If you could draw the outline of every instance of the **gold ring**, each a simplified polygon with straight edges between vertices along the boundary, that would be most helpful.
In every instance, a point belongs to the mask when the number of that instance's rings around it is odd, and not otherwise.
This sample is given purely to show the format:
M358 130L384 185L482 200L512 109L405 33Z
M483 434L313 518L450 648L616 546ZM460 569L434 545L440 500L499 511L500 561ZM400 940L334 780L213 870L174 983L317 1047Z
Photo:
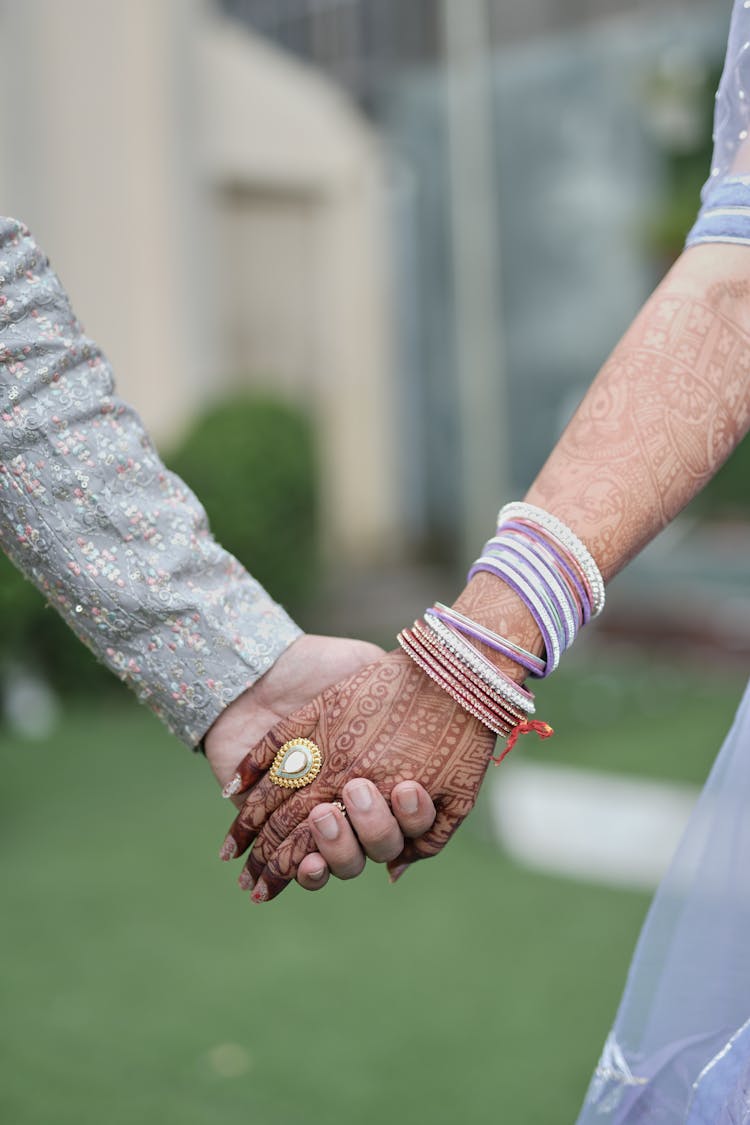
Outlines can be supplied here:
M344 804L341 800L336 800L331 803L336 807L337 807L345 818L347 817L347 812L346 808Z
M269 772L270 780L278 786L290 789L297 789L308 785L317 777L323 762L323 756L318 746L311 739L299 738L285 742L278 751Z

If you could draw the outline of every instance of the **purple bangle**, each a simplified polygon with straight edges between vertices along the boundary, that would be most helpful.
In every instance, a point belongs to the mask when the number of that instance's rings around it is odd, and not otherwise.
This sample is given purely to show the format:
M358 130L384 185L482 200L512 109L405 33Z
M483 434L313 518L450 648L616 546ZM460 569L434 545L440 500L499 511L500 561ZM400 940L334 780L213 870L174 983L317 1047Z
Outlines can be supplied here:
M592 610L590 599L580 580L566 561L551 543L535 531L528 527L513 520L509 520L498 527L498 531L502 529L510 529L519 534L524 535L538 543L550 553L561 570L565 572L578 593L582 614L582 624L586 624L590 619Z
M530 539L521 540L521 545L537 559L539 563L545 566L546 570L554 575L556 586L574 617L574 634L571 644L577 634L579 628L583 623L583 609L576 591L567 580L557 557L544 550L541 545ZM511 533L512 539L521 538L514 533Z
M513 576L506 573L506 567L498 561L497 566L488 560L478 560L469 571L469 579L482 570L492 573L506 583L521 599L531 613L540 631L544 645L546 658L544 673L533 673L536 678L545 678L554 670L553 655L555 648L551 635L545 624L540 619L540 615L526 593Z
M502 533L485 544L484 552L491 557L510 557L510 564L523 568L528 567L536 578L540 580L543 590L553 605L560 623L559 637L561 650L569 649L576 637L579 614L571 593L564 581L550 566L548 561L536 553L534 546L513 542L514 536L508 538ZM561 599L560 592L565 600L565 605Z
M561 655L569 645L569 636L575 634L575 612L568 609L569 622L564 621L565 614L561 611L560 604L554 595L552 584L561 582L559 576L546 577L540 574L538 568L527 560L523 554L508 546L502 540L492 539L486 546L485 562L495 563L504 575L518 582L519 590L545 637L545 628L551 630L556 642L546 646L548 666L547 675L557 666Z
M545 663L537 658L531 658L538 662L533 663L527 656L507 643L502 643L503 639L494 637L491 639L478 629L474 628L455 619L450 615L433 607L425 611L424 617L433 616L460 632L481 642L525 668L533 674L539 675Z
M459 631L475 628L478 634L477 638L498 651L503 652L502 646L507 646L511 653L514 661L531 670L542 670L544 666L544 661L534 653L529 652L514 642L494 632L487 627L471 620L452 607L446 606L437 601L430 609L437 614L442 612L444 621Z

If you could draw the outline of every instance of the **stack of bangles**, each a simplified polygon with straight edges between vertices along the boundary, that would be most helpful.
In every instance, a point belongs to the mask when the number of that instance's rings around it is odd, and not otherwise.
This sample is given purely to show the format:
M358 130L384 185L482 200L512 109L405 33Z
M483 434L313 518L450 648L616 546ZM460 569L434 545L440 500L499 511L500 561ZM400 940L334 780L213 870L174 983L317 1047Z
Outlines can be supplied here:
M517 502L504 506L499 513L496 533L469 572L469 579L482 570L494 574L513 589L531 612L544 641L544 659L530 652L442 603L435 603L412 628L401 631L397 641L414 662L467 711L508 742L498 761L508 753L519 734L532 730L544 738L553 733L547 724L529 720L535 711L533 694L492 664L473 642L480 642L524 668L533 678L544 678L557 668L562 653L571 646L581 626L600 613L605 601L604 583L596 562L580 539L560 520L534 505Z

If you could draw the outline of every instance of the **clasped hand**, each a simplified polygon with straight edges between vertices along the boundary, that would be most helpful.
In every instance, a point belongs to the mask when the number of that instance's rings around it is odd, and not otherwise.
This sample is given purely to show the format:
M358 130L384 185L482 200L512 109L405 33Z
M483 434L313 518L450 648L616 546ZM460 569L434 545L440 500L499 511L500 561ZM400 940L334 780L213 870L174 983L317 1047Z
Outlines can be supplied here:
M410 863L440 851L473 806L495 744L494 734L465 712L400 651L387 654L362 642L307 636L296 641L268 674L246 693L245 712L222 716L207 735L206 752L221 783L235 777L244 799L222 849L223 859L241 855L252 845L239 885L252 890L255 902L273 899L295 878L310 890L324 885L329 869L342 878L354 877L362 870L365 852L397 877ZM295 738L311 738L323 751L323 764L317 779L304 789L288 790L273 784L267 772L280 746ZM237 768L229 768L229 756L239 745L252 746ZM327 685L313 694L309 688L315 679ZM348 817L333 803L342 801Z

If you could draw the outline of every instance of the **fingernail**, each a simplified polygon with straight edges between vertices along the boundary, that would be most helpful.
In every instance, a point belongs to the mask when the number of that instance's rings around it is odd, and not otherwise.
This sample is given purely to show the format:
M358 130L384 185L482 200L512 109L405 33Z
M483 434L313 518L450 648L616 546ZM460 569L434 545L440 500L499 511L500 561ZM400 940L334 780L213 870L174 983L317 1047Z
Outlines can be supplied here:
M335 840L339 834L339 824L333 811L324 814L322 817L311 817L314 825L324 839L331 841Z
M251 895L251 901L255 903L259 903L267 901L269 894L268 889L261 877L256 885Z
M228 861L234 858L237 854L237 843L231 834L228 834L221 847L219 854L219 858L223 861Z
M222 791L222 797L226 799L231 797L240 791L242 782L240 774L236 773L224 787Z
M318 882L322 880L326 873L326 866L319 867L321 868L308 871L308 878L316 882Z
M354 781L347 786L346 795L348 802L353 805L356 810L362 812L367 812L373 807L373 798L371 789L369 785L366 781Z
M401 811L407 814L413 814L417 812L419 803L417 786L413 785L399 789L398 798L398 805Z
M406 863L397 866L392 869L389 874L389 880L391 884L395 884L408 869L412 864Z
M255 884L254 880L247 868L244 867L238 878L238 883L241 889L244 891L252 890Z

